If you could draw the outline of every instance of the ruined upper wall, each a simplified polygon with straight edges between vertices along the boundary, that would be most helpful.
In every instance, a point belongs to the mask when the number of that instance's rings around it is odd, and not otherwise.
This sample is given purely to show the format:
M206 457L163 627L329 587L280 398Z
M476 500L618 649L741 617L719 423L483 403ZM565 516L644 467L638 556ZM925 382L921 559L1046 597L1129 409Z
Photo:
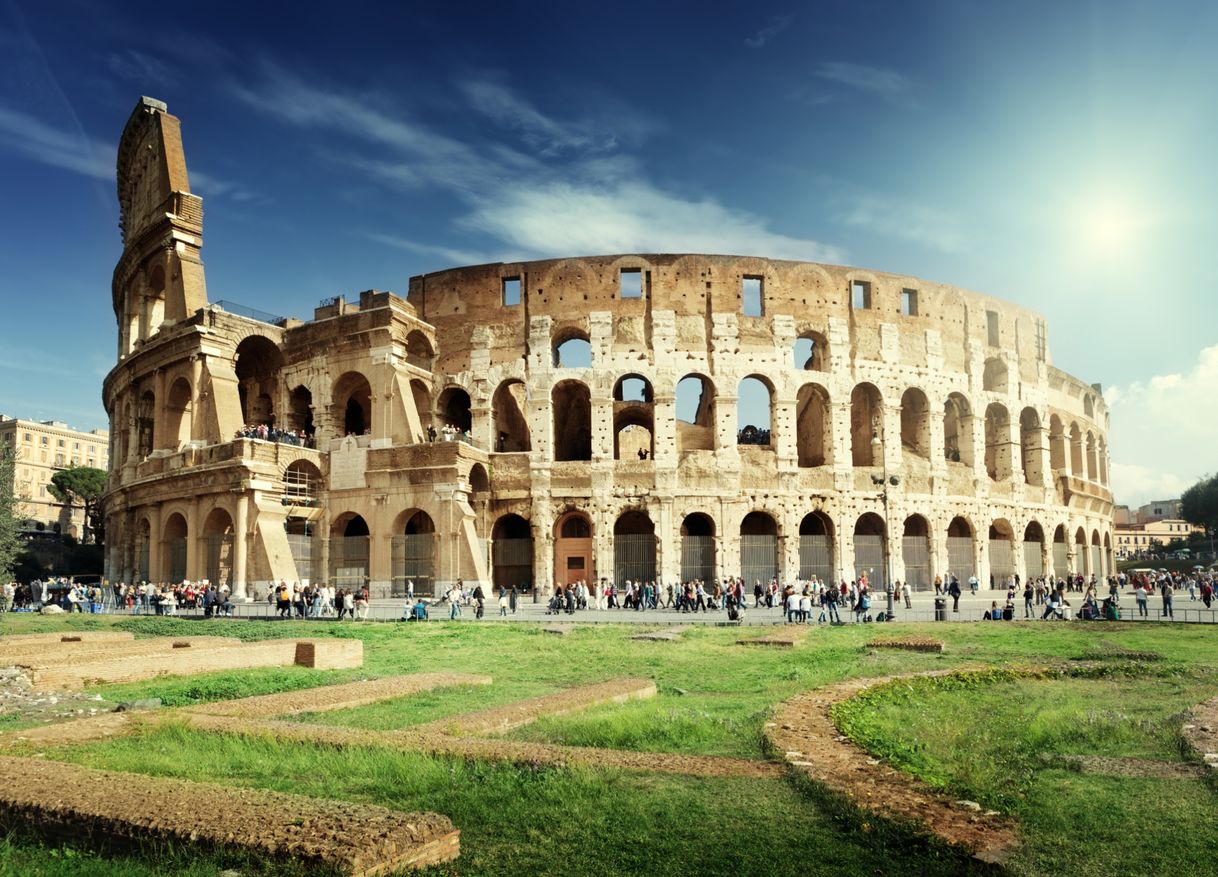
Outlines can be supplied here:
M117 187L124 246L132 246L143 233L163 219L166 203L173 193L189 193L190 189L181 138L180 119L169 114L164 103L144 96L133 110L120 139L117 166Z

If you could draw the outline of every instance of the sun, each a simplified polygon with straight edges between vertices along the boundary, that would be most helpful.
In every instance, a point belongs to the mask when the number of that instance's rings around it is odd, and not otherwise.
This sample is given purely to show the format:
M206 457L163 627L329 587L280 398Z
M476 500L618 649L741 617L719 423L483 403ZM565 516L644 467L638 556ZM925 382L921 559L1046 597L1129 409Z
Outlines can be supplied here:
M1147 221L1146 212L1124 198L1107 196L1090 198L1081 204L1076 213L1075 221L1076 233L1087 250L1095 255L1109 255L1130 250L1136 246Z

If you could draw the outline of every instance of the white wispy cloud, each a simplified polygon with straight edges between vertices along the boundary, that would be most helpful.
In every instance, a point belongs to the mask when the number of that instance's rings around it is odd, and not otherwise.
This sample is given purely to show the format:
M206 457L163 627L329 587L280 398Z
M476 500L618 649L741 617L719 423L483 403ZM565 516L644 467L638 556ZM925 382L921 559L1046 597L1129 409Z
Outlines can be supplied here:
M452 137L407 114L393 99L382 95L354 95L312 84L275 65L266 64L259 83L234 85L235 96L292 124L334 134L354 144L340 151L328 145L324 154L384 182L410 189L435 186L455 196L467 211L455 221L458 228L481 232L513 248L513 256L534 257L614 251L730 252L841 262L842 251L817 241L773 232L762 217L722 204L711 196L676 193L653 183L636 160L615 151L623 138L603 136L605 128L549 117L501 83L471 87L469 81L458 86L472 108L495 123L504 135L521 136L548 156L544 161L493 137L473 143Z
M178 83L178 77L167 63L147 52L135 49L125 49L111 52L106 57L106 63L110 71L121 78L159 87L170 87Z
M837 199L838 207L835 216L836 220L846 226L862 229L888 237L902 239L932 247L947 253L957 253L965 248L965 234L955 219L947 213L927 206L873 193L862 192L853 189Z
M793 15L782 15L769 18L766 24L753 35L744 39L744 45L751 49L759 49L765 46L768 42L781 33L793 22Z
M845 62L824 62L817 69L814 74L819 78L875 95L893 102L902 102L909 98L912 86L911 80L903 74L890 69Z
M1213 402L1218 385L1218 344L1202 349L1187 372L1161 374L1124 386L1112 386L1104 393L1112 414L1109 438L1113 460L1111 481L1117 502L1137 505L1150 500L1174 497L1205 474L1218 471L1218 450L1213 437L1218 434L1218 407Z
M441 257L445 267L481 264L497 260L482 253L420 242L378 232L364 232L363 236L372 241L419 255Z
M32 115L0 105L0 147L35 162L96 178L114 180L114 159L116 146L91 139L83 134L68 132L55 127Z

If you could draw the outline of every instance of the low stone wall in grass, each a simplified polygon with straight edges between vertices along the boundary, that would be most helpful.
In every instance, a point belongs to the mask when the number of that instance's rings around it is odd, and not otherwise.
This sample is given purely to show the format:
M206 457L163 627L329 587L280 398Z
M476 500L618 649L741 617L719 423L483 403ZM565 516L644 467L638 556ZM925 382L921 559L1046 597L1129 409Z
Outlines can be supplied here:
M875 639L868 643L868 648L902 650L933 653L940 653L944 651L944 641L925 637L907 636L909 637L887 638Z

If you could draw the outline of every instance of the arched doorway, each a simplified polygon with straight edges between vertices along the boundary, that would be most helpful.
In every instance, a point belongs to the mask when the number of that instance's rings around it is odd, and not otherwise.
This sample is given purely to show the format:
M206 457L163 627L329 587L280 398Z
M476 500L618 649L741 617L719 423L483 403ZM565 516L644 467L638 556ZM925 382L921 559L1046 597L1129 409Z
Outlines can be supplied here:
M764 585L779 575L778 552L778 526L774 518L767 513L754 511L747 514L742 521L740 527L740 574L748 590L758 580Z
M186 579L186 565L188 532L186 520L180 513L174 513L166 520L163 531L161 581L177 585Z
M1059 577L1066 575L1069 570L1069 554L1067 534L1065 525L1060 525L1055 529L1052 549L1054 574Z
M707 515L700 513L693 513L685 517L681 526L681 582L688 582L698 580L709 582L716 578L716 565L715 526L713 520Z
M589 519L581 512L570 512L559 519L555 526L555 577L558 583L565 586L582 580L594 586L596 581L593 557L592 529Z
M472 430L472 406L471 399L467 391L459 387L449 387L442 392L437 402L437 407L446 426L456 429L458 433L464 434Z
M967 399L961 393L951 393L945 403L944 410L944 450L947 461L959 463L971 468L973 463L972 413Z
M278 394L278 373L283 364L282 354L273 341L261 336L251 336L246 338L237 346L235 367L244 424L273 426L276 422L275 401Z
M314 435L315 429L313 415L313 402L311 390L300 384L292 390L289 397L289 428L296 430L301 435L310 438Z
M996 481L1008 480L1011 476L1010 433L1008 410L1000 403L992 403L987 407L985 419L985 455L986 469L990 479Z
M525 384L518 380L509 380L501 383L495 392L492 401L492 415L495 425L495 440L494 451L499 452L526 452L531 450L531 438L528 423L524 413L527 409L528 392Z
M1040 485L1043 481L1042 458L1043 443L1041 421L1035 409L1028 407L1022 410L1020 417L1021 462L1025 483L1032 485Z
M878 389L871 383L860 383L853 389L851 397L851 443L852 465L856 467L867 467L881 464L885 437L882 415L882 397Z
M1014 532L1009 522L1003 519L997 519L991 525L989 535L990 588L1005 589L1009 578L1015 574L1014 551Z
M947 574L944 578L944 585L950 583L950 576L954 575L962 584L975 574L974 529L967 519L957 516L949 524L947 534L948 564Z
M369 381L359 372L347 372L335 382L333 391L334 407L333 411L335 422L341 425L343 435L362 435L372 430L372 396Z
M366 520L356 513L345 513L336 518L331 527L330 544L330 581L337 589L360 589L368 582L370 533Z
M1091 538L1091 564L1090 573L1100 579L1108 574L1103 560L1100 537L1098 531L1093 530Z
M831 462L828 452L831 441L831 420L829 398L827 391L817 384L808 383L800 387L796 401L796 423L798 467L813 467L824 466Z
M413 582L415 595L434 594L434 562L436 551L436 528L430 516L424 511L411 509L399 514L392 539L392 596L405 596L409 590L408 582Z
M758 446L770 449L774 449L774 391L768 380L760 376L752 375L741 380L738 389L737 414L737 444Z
M1044 534L1043 530L1038 522L1032 521L1026 526L1023 541L1025 575L1027 580L1033 580L1044 575Z
M905 518L902 543L902 555L905 568L905 585L916 590L928 590L932 580L930 560L930 527L928 521L923 516L915 514Z
M214 508L204 521L203 532L206 578L214 585L232 584L235 542L235 529L230 514L224 508Z
M531 589L533 573L533 540L529 522L517 514L506 514L497 520L492 529L492 579L494 588L500 590L509 589L514 586L521 590Z
M708 377L692 374L684 376L677 384L675 395L675 408L677 435L677 448L679 453L694 450L714 450L716 445L715 400L716 393L714 385Z
M800 578L806 580L814 578L833 586L835 577L833 525L831 520L824 512L816 511L804 516L800 523L799 536Z
M552 458L556 461L588 461L592 459L591 400L588 385L576 380L565 380L556 385L552 391L553 441Z
M1076 530L1074 542L1075 542L1075 552L1073 573L1077 575L1086 575L1094 570L1089 569L1090 560L1087 543L1087 538L1084 529L1080 527Z
M875 588L883 589L887 582L884 545L886 537L886 529L884 521L878 514L867 512L857 519L854 530L854 576L856 580L865 574L870 585Z
M919 388L909 388L904 393L901 400L901 436L903 455L910 455L929 460L930 455L930 412L928 398Z
M179 377L172 384L167 394L165 427L166 447L177 451L185 444L191 441L193 413L191 398L191 385L185 377Z
M654 525L646 511L631 510L623 513L614 524L614 581L620 587L627 579L633 582L654 581L656 577L656 542Z

